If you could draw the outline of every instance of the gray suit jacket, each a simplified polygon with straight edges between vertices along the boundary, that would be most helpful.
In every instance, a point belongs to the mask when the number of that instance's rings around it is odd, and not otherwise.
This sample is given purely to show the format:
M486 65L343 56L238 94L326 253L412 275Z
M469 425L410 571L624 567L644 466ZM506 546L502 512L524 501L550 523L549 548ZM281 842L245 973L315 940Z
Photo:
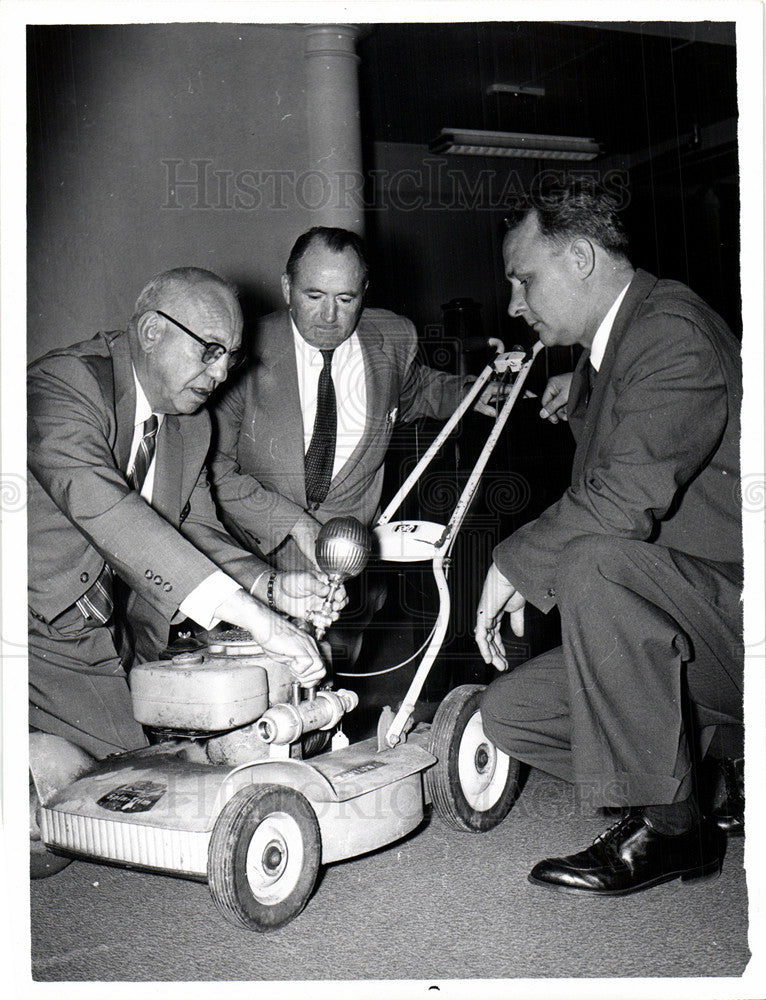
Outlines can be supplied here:
M497 547L493 556L500 570L529 601L546 612L556 603L555 584L558 561L567 543L585 534L603 534L655 543L700 559L742 565L739 447L742 386L739 344L720 318L693 291L678 282L665 281L638 270L618 311L589 405L585 406L587 351L583 353L573 377L569 401L569 423L577 443L570 485L564 495L535 521L522 527Z
M282 543L307 505L304 476L303 425L291 325L287 310L267 316L259 322L257 346L260 361L237 383L225 391L215 414L217 422L217 452L212 463L215 493L225 523L243 543L267 553ZM336 515L353 515L367 525L374 521L380 500L385 456L396 421L426 416L444 419L453 412L462 394L462 379L417 364L417 334L411 321L385 310L368 309L363 312L357 330L364 357L367 400L366 422L363 435L353 454L332 481L326 501L311 514L322 523Z
M135 389L127 335L115 331L49 354L30 365L28 379L28 517L29 603L32 614L48 622L87 592L106 562L132 589L138 618L168 623L184 599L203 579L220 567L248 589L266 565L239 547L218 522L203 464L210 443L209 413L165 417L158 437L152 507L127 484L125 475L134 429Z

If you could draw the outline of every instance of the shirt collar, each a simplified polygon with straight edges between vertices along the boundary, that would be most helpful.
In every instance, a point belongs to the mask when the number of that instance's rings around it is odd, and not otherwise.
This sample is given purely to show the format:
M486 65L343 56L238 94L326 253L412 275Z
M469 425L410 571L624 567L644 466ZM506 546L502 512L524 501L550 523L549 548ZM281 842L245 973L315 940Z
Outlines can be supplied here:
M132 367L136 396L134 426L142 426L145 422L152 414L151 406L147 398L136 373L134 365ZM158 422L158 426L162 424L164 414L157 414Z
M590 351L590 362L597 372L600 368L606 348L617 313L631 282L628 282L617 297L602 321L593 339Z

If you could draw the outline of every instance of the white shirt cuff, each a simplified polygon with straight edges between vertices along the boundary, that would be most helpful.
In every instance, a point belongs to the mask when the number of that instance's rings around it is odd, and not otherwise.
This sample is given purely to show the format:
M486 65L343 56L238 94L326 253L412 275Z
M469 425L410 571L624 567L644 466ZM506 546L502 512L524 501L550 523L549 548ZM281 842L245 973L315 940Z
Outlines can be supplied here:
M215 613L219 606L231 597L238 590L243 589L239 584L222 571L218 570L209 575L186 597L179 607L179 611L185 616L190 618L202 628L208 630L218 624L220 618L215 617Z

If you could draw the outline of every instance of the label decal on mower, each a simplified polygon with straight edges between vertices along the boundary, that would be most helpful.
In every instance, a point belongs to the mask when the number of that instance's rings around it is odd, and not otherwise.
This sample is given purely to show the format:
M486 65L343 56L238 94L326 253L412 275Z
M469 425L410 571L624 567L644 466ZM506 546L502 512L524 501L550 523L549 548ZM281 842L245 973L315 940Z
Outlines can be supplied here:
M97 800L97 805L105 809L116 812L134 813L148 811L162 798L167 789L165 784L149 780L143 780L132 783L121 785L114 788Z
M339 773L335 775L335 780L353 775L359 775L386 766L385 761L377 761L371 760Z

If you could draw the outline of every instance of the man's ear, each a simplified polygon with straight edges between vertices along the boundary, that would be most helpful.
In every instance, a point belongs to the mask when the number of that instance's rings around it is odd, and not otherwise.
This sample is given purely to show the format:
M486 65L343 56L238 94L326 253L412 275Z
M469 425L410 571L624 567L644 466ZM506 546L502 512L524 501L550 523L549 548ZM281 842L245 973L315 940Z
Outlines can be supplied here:
M153 311L147 311L141 315L136 324L137 337L139 345L144 353L148 354L152 353L161 341L165 332L161 319L157 313Z
M578 276L583 279L589 277L595 266L595 251L593 245L590 240L584 237L579 237L574 240L570 246L570 255Z
M285 272L281 277L281 286L283 297L285 304L289 307L291 298L290 279L288 275Z

